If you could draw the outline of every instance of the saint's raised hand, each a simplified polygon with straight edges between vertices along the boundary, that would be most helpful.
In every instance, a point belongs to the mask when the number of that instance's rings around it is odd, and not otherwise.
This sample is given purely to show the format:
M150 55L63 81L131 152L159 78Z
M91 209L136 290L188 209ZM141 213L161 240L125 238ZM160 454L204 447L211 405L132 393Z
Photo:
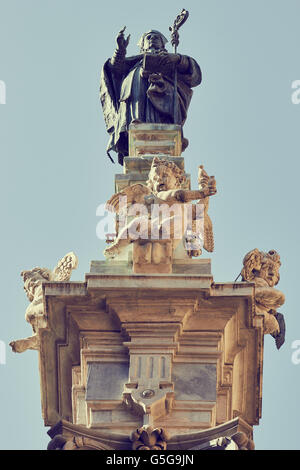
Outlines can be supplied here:
M126 26L124 26L119 32L116 39L117 45L119 49L126 49L129 43L130 38L130 34L128 35L126 39L125 40L124 33Z

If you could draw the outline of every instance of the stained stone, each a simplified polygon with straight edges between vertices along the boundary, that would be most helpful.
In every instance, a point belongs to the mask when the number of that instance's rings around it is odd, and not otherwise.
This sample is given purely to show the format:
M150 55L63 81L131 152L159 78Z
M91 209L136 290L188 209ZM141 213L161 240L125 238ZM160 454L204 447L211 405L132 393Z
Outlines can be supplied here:
M172 381L174 382L175 396L177 400L191 400L216 401L216 366L213 364L186 364L176 363L173 364L172 377Z
M128 364L124 363L91 363L88 367L88 375L86 391L86 400L118 400L122 399L123 386L128 379Z

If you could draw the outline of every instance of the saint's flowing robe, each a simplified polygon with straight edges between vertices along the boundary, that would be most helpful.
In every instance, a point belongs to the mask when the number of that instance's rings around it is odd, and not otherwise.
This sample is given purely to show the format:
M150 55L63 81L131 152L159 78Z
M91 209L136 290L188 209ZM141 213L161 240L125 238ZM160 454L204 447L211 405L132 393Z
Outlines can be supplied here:
M119 59L114 62L110 59L105 63L101 74L100 95L107 131L110 137L106 151L111 159L109 152L113 150L118 153L118 162L123 165L123 157L128 155L128 131L130 123L135 120L147 123L161 123L170 124L174 123L174 67L159 66L159 56L154 57L154 66L149 74L145 74L143 69L144 53L133 57ZM193 92L191 88L200 84L202 79L200 67L195 60L187 56L180 56L180 61L177 65L177 96L178 110L176 120L176 124L183 126L187 116L187 112Z

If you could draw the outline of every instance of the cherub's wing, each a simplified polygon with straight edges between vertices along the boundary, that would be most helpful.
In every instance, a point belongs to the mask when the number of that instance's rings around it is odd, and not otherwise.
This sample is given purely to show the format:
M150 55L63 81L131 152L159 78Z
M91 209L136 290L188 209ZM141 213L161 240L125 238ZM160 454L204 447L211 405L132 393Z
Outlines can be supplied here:
M276 335L272 334L272 335L275 339L275 341L277 349L281 349L279 348L284 344L285 340L285 336L286 328L285 324L284 315L279 312L275 312L277 313L274 315L279 325L280 330L279 333L275 334Z
M207 213L206 213L204 217L204 242L203 246L205 250L209 252L213 252L214 250L214 242L213 227L212 222L210 218Z
M52 273L51 280L60 281L67 281L69 280L71 276L72 270L77 268L78 264L78 259L76 255L72 252L71 252L67 254L58 262L58 263L56 267L54 269Z
M114 194L106 203L105 208L106 210L111 212L118 213L119 211L120 197L125 196L124 192L122 190L121 192Z
M121 211L120 204L124 207L128 207L130 205L134 203L144 203L144 196L151 193L150 189L146 186L140 183L128 186L121 191L113 195L107 202L105 207L107 211L118 213Z

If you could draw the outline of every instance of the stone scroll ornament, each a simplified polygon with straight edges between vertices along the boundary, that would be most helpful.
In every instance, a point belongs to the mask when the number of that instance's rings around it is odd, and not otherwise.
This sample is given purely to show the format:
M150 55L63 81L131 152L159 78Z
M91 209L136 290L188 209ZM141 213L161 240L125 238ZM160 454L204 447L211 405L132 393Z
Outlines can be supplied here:
M26 308L25 318L27 322L31 324L33 331L33 335L27 338L13 341L10 344L13 351L20 353L30 349L36 350L39 349L39 329L47 327L47 318L44 310L43 293L43 283L46 281L68 281L71 276L72 270L77 268L78 262L77 256L72 252L70 252L61 259L53 270L37 267L33 269L20 272L24 282L24 289L31 304Z
M167 442L169 439L169 435L167 431L162 428L154 428L149 425L145 425L147 426L143 426L132 433L131 437L132 445L132 450L167 450Z
M242 280L255 283L255 292L256 312L264 315L265 320L264 325L264 333L272 335L275 339L277 350L282 346L285 340L285 325L284 316L276 310L285 303L285 295L280 291L273 287L278 284L280 278L279 273L279 269L281 265L279 254L275 250L271 250L267 253L260 251L256 248L245 255L243 262L243 268L241 272Z
M138 55L126 57L127 47L131 36L124 37L125 27L120 30L116 39L116 49L112 57L105 62L102 70L100 84L100 99L109 140L107 147L107 155L114 162L109 152L113 151L117 153L119 163L123 166L123 158L128 155L128 130L131 122L135 122L184 125L193 93L192 89L200 84L202 79L200 67L194 59L186 55L177 54L178 38L178 30L187 18L187 13L185 9L176 19L171 30L171 42L175 49L175 53L169 53L164 46L168 41L164 35L158 31L153 29L144 33L138 43L140 50ZM187 147L188 141L182 135L182 151Z
M198 200L197 204L204 204L204 246L202 239L202 244L207 251L213 251L213 243L212 224L207 214L209 196L216 194L216 182L214 176L209 177L201 165L199 169L199 190L193 190L181 189L185 179L184 172L173 162L154 157L146 185L136 184L129 186L120 192L112 196L106 205L107 210L117 213L118 221L123 220L122 229L117 222L116 230L117 234L104 253L107 258L116 258L131 243L138 239L130 234L136 235L136 227L139 227L139 239L151 241L151 234L157 233L157 240L163 244L168 240L172 241L173 252L184 238L189 256L199 256L202 252L198 238L202 235L196 233L196 218L198 213L196 209L192 214L192 221L191 232L195 238L193 241L181 223L175 224L175 217L172 212L162 220L159 215L155 219L153 207L164 206L172 207L176 205L179 210L179 217L183 217L182 212L184 204L190 203L194 200ZM136 215L134 219L127 223L126 215L131 215L130 206L141 204L147 213L140 215ZM166 226L170 227L168 239L164 239L164 230ZM122 201L127 201L122 207ZM195 205L191 208L195 209Z

